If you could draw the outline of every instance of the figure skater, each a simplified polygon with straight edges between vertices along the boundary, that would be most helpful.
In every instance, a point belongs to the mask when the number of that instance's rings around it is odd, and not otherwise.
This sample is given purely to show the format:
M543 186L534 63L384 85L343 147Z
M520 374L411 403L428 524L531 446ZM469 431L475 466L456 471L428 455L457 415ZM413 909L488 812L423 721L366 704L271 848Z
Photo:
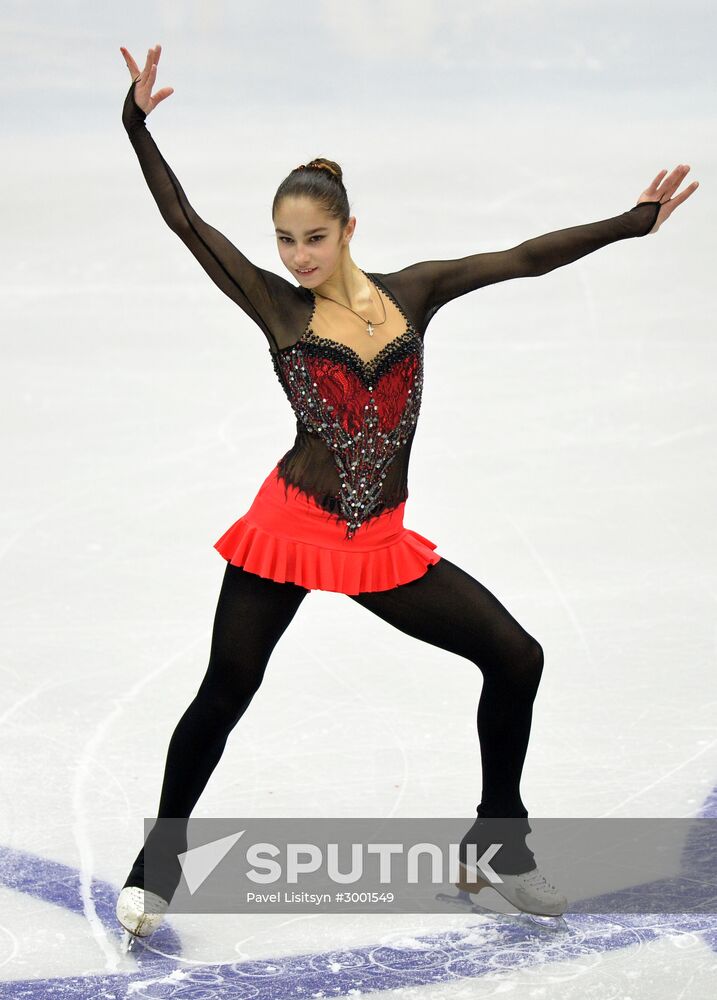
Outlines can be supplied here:
M355 229L339 164L321 157L295 167L279 185L271 207L279 255L292 281L255 265L221 233L199 217L147 129L145 117L174 92L167 86L153 94L162 46L149 49L142 72L126 48L120 48L132 79L121 118L160 214L218 287L252 319L267 339L273 368L296 416L296 439L263 481L249 509L214 544L226 564L214 620L208 668L170 740L157 818L188 818L219 761L228 738L258 690L273 649L311 589L343 593L402 632L472 661L483 674L477 716L483 791L475 822L460 844L464 861L466 845L480 842L482 820L512 821L512 831L492 864L504 880L495 889L521 910L541 914L562 914L568 901L542 876L524 839L530 829L519 786L531 728L532 708L543 669L543 648L482 583L438 553L434 542L403 525L409 457L421 404L424 338L428 324L442 306L467 292L510 279L546 274L615 241L652 234L697 187L697 181L676 194L690 166L660 171L629 210L610 218L543 234L506 250L473 254L460 259L420 261L386 275L365 271L352 260L350 245ZM143 846L116 902L118 919L129 934L146 938L158 925L181 875L177 863L165 881L145 886ZM463 889L478 889L481 883L463 866Z

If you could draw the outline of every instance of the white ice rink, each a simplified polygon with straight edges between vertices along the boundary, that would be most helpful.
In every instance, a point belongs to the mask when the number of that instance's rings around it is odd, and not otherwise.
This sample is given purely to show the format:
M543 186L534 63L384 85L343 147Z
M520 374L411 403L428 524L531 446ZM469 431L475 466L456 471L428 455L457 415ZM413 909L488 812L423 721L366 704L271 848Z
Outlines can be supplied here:
M405 521L493 592L546 651L520 793L532 817L717 817L714 309L714 16L706 3L577 3L364 2L337 4L126 3L105 8L85 1L67 5L8 3L0 16L3 55L2 274L3 485L0 604L4 628L0 706L0 998L283 998L355 995L437 1000L504 996L553 1000L706 1000L717 992L717 916L680 914L570 916L559 939L474 914L172 914L158 943L121 956L113 905L157 805L169 738L204 674L224 562L212 544L249 506L261 482L294 441L295 419L273 371L264 334L212 282L159 215L119 117L130 79L119 45L142 65L149 45L164 45L157 83L176 91L148 117L148 127L196 210L257 263L289 279L277 252L269 206L277 186L293 166L320 154L341 162L357 227L350 251L356 264L380 275L418 261L507 248L544 232L614 216L630 208L659 171L687 162L700 187L653 236L617 242L545 276L490 286L447 304L426 330L424 400L412 453ZM482 679L474 664L402 634L343 595L313 591L279 642L260 691L234 732L193 816L463 816L471 820L480 797L480 760L475 717Z

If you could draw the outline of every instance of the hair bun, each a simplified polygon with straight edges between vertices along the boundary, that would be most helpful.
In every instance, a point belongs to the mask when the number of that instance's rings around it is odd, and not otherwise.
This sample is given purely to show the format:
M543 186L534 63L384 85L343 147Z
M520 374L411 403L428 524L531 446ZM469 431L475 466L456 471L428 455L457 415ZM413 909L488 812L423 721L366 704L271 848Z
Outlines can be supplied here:
M339 183L343 183L342 178L342 170L339 164L335 162L318 156L305 165L308 168L321 169L325 169L339 181Z

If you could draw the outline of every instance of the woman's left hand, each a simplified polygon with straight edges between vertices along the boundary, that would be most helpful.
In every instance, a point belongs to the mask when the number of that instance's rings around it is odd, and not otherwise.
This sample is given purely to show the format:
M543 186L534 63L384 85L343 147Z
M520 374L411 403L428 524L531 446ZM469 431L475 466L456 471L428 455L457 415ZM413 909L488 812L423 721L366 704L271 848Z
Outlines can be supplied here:
M639 197L637 203L648 201L660 201L662 204L658 212L655 224L648 234L655 233L666 219L671 215L675 208L683 202L697 189L699 182L695 180L676 197L672 197L690 169L690 165L679 165L667 176L667 170L660 171L649 186Z

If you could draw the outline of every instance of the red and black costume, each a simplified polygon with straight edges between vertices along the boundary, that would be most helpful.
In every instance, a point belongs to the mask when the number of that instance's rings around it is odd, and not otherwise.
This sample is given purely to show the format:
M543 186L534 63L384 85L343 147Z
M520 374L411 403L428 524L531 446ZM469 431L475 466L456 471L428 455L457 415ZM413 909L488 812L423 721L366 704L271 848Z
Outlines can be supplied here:
M158 817L188 817L220 757L227 738L257 692L272 651L310 589L342 592L408 635L464 657L477 665L484 677L477 717L482 769L482 796L478 817L528 817L518 789L530 731L533 704L543 666L543 649L484 585L436 551L435 543L403 526L409 458L421 406L424 333L442 305L477 288L514 278L542 275L613 242L647 234L655 224L660 202L643 202L614 217L545 234L507 250L473 254L460 259L419 261L392 273L363 273L405 319L405 329L367 361L341 341L316 334L312 329L317 297L310 291L252 263L228 239L198 216L145 126L145 113L135 104L133 83L125 100L122 119L151 192L165 221L186 245L216 285L250 317L266 337L274 369L296 416L296 440L267 476L250 507L214 544L227 563L215 618L209 667L196 695L179 722L170 742ZM533 863L532 854L520 838L497 871L526 872ZM143 885L143 855L140 851L125 885Z
M124 103L123 121L150 189L165 221L187 246L218 287L244 310L266 336L274 369L297 417L296 441L267 476L252 505L214 544L221 555L233 564L275 581L350 594L388 589L417 578L441 558L433 542L402 525L407 496L409 458L420 409L423 380L423 341L429 322L444 303L483 286L513 278L542 275L617 240L645 235L653 227L660 203L646 201L615 217L546 234L504 251L474 254L460 259L417 262L391 274L365 273L378 291L393 302L405 319L405 329L367 362L343 342L316 335L310 330L317 302L313 292L251 262L226 237L199 217L145 126L146 116L133 99L134 82Z

